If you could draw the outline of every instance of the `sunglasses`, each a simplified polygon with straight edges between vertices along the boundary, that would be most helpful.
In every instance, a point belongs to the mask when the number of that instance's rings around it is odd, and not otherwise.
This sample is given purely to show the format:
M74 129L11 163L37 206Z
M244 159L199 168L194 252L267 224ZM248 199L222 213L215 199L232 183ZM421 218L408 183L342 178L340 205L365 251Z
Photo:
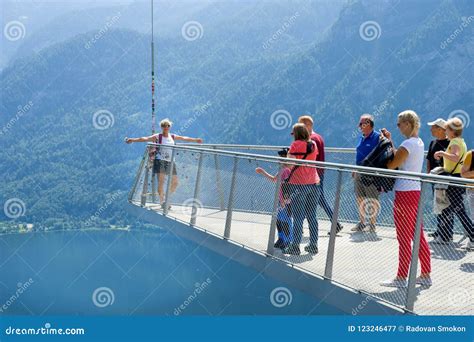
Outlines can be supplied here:
M359 127L365 126L370 124L370 121L363 121L365 122L360 122L359 125Z
M160 127L164 128L168 128L171 126L169 125L163 125Z

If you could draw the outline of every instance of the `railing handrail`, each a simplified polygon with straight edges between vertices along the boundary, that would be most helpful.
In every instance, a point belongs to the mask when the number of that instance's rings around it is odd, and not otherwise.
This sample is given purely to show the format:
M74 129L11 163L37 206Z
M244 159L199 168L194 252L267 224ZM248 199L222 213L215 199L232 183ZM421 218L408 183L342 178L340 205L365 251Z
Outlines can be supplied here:
M331 169L343 171L354 172L372 175L402 178L409 178L421 181L442 183L465 186L474 186L474 180L463 178L420 173L407 171L383 169L381 168L374 168L356 165L344 164L329 162L325 162L296 159L291 159L280 157L241 152L228 151L216 149L209 149L197 144L191 146L190 144L182 145L167 145L167 147L180 150L187 150L197 152L205 152L209 154L232 156L255 160L288 164L306 166L313 166L325 169ZM148 146L159 146L159 144L153 143L148 143Z
M189 224L195 227L197 223L198 208L211 208L200 202L210 196L215 203L215 194L219 194L220 203L219 212L226 212L224 231L217 236L232 241L232 233L235 229L233 219L233 211L257 213L253 200L255 193L250 193L251 202L243 201L249 205L244 205L236 199L249 195L246 190L243 194L236 190L238 181L239 173L244 172L239 176L247 179L250 166L254 165L258 166L258 161L270 163L279 168L279 175L276 179L273 190L273 208L265 214L271 214L266 255L283 260L274 254L274 241L277 228L278 208L280 202L282 165L302 165L337 171L337 180L332 213L325 212L330 220L329 238L324 269L324 275L308 268L300 267L304 270L318 275L330 280L334 280L333 274L336 255L336 237L340 222L350 222L350 218L356 216L355 212L341 220L340 212L343 187L343 173L355 172L363 174L396 178L402 178L419 181L421 185L420 199L417 203L417 213L408 279L408 286L402 305L395 296L391 299L372 294L378 300L399 306L407 312L414 312L414 306L417 298L415 285L422 232L422 225L423 219L433 219L433 216L424 217L424 208L428 202L425 197L430 183L437 183L474 188L474 180L456 177L443 176L395 170L390 170L338 163L313 161L284 158L277 156L254 153L220 149L215 145L210 149L208 145L194 144L165 145L172 149L170 166L167 171L168 176L164 203L160 200L163 216L168 216L169 204L180 206L191 198L183 202L171 202L172 191L170 186L176 157L182 151L182 158L177 160L183 165L193 164L197 156L199 161L196 168L188 169L192 173L196 172L192 202L192 207ZM140 200L141 207L146 207L148 202L157 203L154 197L155 186L151 181L151 190L149 189L150 175L152 175L150 150L155 150L155 146L163 146L155 143L149 143L146 147L132 191L129 197L130 202ZM210 192L206 191L206 195L200 196L201 180L203 173L209 176L207 168L212 168L212 159L215 163L216 183L211 178L205 180L211 182ZM350 279L337 282L357 291L361 291L360 287L366 286L352 283ZM230 187L226 187L226 192L220 182L220 173L224 169L226 173L225 179L230 177ZM218 161L232 162L234 167L221 169ZM391 197L384 197L385 204L396 207ZM143 186L139 197L135 196L138 185ZM203 161L205 156L210 157L206 165L204 170ZM238 171L239 165L247 165L244 171ZM187 190L194 180L191 174L190 181L186 186ZM298 267L296 263L285 259L289 264ZM240 149L242 145L232 145ZM244 163L245 159L253 163ZM224 196L229 199L225 203ZM468 235L464 234L463 241ZM225 147L229 145L219 145Z
M235 144L207 144L185 143L177 143L177 145L186 146L201 146L207 148L207 147L215 149L219 148L236 149L261 150L276 151L289 147L288 146L268 145L257 145ZM325 147L325 152L338 153L355 153L357 149L353 148L345 148L329 147Z

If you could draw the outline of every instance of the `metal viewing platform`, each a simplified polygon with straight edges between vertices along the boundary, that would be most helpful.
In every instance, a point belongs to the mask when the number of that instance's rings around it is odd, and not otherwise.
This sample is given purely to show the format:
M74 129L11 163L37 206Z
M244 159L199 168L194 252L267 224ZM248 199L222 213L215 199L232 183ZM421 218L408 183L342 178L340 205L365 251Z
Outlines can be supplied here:
M393 219L394 192L381 194L375 231L352 232L352 228L358 220L358 205L354 194L353 175L373 175L421 181L422 188L412 253L418 257L422 221L425 233L436 230L437 218L433 213L433 196L432 185L436 183L463 187L474 186L474 181L463 179L355 166L349 164L354 159L354 149L326 148L326 163L294 160L290 163L325 169L324 194L334 213L332 220L320 206L316 208L319 225L318 254L308 254L302 249L301 255L285 255L273 245L276 239L276 213L279 202L280 181L272 182L254 171L256 167L261 167L276 175L288 159L274 157L281 147L271 146L227 145L178 145L173 148L172 158L175 162L180 184L172 195L170 181L164 184L165 203L160 204L156 177L153 178L149 153L157 145L149 144L146 149L129 196L130 210L144 219L185 238L193 241L319 298L351 314L473 315L474 311L474 254L465 248L467 237L456 218L454 241L446 245L429 243L431 252L433 285L429 287L416 285L415 278L419 270L418 258L412 258L407 288L392 288L380 286L380 282L395 277L398 265L398 246ZM309 231L305 220L302 246L309 242ZM364 208L367 217L374 213L373 203L368 202ZM345 228L336 236L337 221ZM170 167L168 177L174 171Z

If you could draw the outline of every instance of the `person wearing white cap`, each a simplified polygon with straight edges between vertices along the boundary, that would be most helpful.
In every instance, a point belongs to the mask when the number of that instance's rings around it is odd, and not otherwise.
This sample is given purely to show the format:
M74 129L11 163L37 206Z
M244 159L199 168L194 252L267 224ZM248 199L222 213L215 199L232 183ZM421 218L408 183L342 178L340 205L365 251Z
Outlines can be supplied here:
M431 141L426 158L427 160L427 173L430 173L434 168L438 167L443 166L443 159L436 159L434 156L435 153L439 151L445 151L448 147L450 142L446 135L446 122L443 118L439 118L431 122L428 122L428 124L431 128L431 134L435 139ZM443 211L440 215L437 215L437 227L440 227L442 222L447 219L446 218ZM440 235L437 229L436 231L429 233L428 236L436 238Z
M446 134L446 120L439 118L431 122L428 122L428 124L431 128L431 134L435 139L431 141L426 158L427 160L427 173L430 173L430 171L439 166L443 166L443 159L434 159L434 154L438 151L446 151L449 144Z

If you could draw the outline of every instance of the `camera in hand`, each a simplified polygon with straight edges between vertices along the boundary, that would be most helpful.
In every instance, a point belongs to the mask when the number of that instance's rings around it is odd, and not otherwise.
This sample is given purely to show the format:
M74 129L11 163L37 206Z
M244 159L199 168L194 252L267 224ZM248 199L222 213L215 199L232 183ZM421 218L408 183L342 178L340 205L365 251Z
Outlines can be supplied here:
M289 152L289 148L284 148L282 149L277 152L280 157L287 157L287 156Z

